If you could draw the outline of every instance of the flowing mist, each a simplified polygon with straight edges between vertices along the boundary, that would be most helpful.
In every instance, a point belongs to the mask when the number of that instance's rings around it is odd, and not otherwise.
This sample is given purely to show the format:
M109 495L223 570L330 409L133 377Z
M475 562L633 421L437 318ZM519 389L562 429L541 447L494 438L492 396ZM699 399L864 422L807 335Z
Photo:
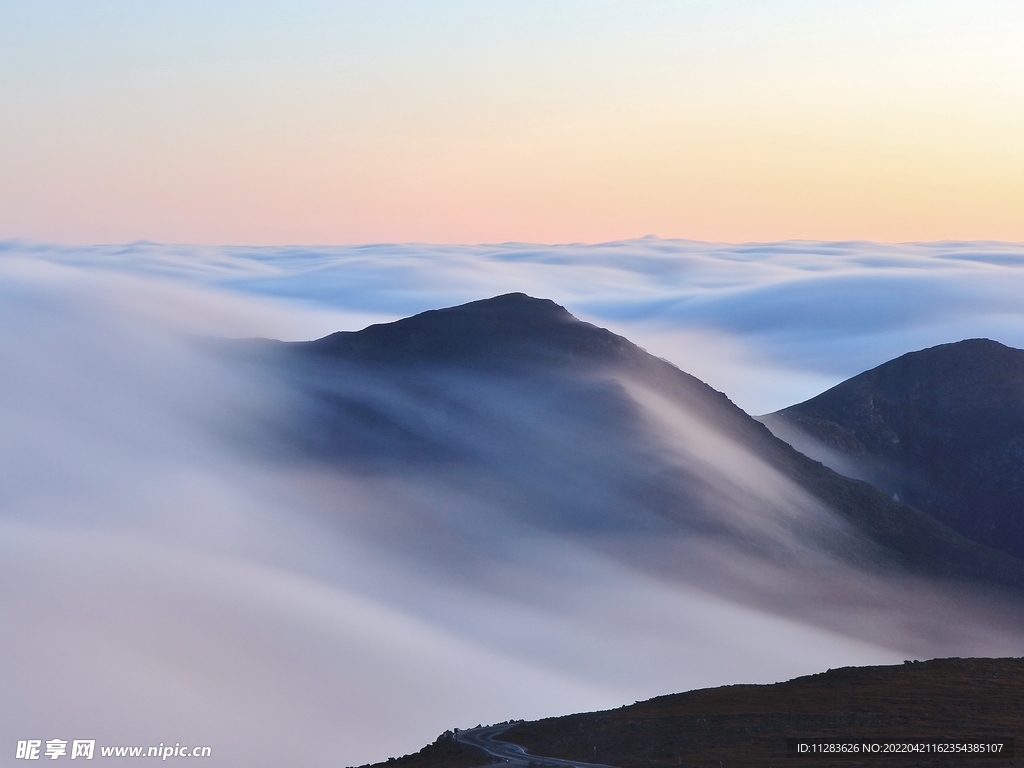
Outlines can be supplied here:
M0 730L6 745L25 738L93 738L104 744L182 743L213 746L211 765L353 765L417 749L446 728L614 706L667 692L734 682L768 682L841 665L897 662L910 656L1022 653L1019 614L972 594L921 579L890 579L850 564L856 552L871 562L870 546L822 505L701 416L642 377L522 374L510 382L498 374L429 366L406 378L358 369L282 366L274 354L237 354L210 337L263 335L281 321L282 307L260 297L158 276L13 260L6 265L0 290L0 452L0 604L3 609ZM298 334L327 316L310 313L290 326ZM680 509L673 493L696 501Z

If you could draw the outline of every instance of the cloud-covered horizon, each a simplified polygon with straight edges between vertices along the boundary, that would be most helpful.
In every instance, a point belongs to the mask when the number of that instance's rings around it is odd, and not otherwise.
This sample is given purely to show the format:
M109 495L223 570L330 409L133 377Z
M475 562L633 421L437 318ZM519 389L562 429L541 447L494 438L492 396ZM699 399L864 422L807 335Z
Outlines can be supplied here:
M124 245L60 246L18 241L0 241L0 259L10 267L20 263L57 265L90 274L125 274L165 279L174 284L205 288L229 296L263 299L260 322L236 332L291 340L308 339L513 291L555 300L580 318L609 328L724 391L749 413L766 413L808 398L842 380L909 351L973 337L985 337L1024 348L1024 312L1017 298L1024 293L1024 244L987 241L886 244L866 242L789 241L776 243L722 244L652 238L597 244L538 245L530 244L464 245L396 244L290 247L194 246L143 242Z

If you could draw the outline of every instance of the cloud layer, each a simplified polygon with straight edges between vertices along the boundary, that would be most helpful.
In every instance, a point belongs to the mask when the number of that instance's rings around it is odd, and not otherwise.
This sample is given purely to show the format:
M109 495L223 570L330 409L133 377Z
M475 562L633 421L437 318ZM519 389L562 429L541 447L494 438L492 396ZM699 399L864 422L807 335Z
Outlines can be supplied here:
M389 245L267 248L181 246L140 243L121 246L65 247L7 241L0 253L7 264L45 262L99 271L169 278L173 283L218 289L230 294L266 298L259 333L280 338L306 338L512 291L554 299L579 317L609 327L726 392L750 413L765 413L810 397L843 379L912 349L984 335L1012 346L1024 346L1024 313L1017 299L1024 289L1024 245L1015 243L959 242L893 244L796 241L734 245L647 238L595 245L540 246L514 243L489 246ZM279 308L274 322L265 321L273 305Z
M1 253L0 526L4 710L0 738L95 738L106 744L192 743L213 745L216 765L277 765L293 760L355 764L415 749L447 727L605 707L688 687L773 680L844 664L898 662L907 654L952 651L1021 652L1012 634L993 624L973 635L970 614L932 626L957 601L922 584L885 585L851 572L833 572L834 584L883 629L864 635L836 622L778 612L769 599L796 587L785 570L762 572L764 605L751 607L749 564L730 550L665 536L655 519L628 517L633 537L582 535L578 510L587 509L611 531L625 525L619 478L641 475L643 454L604 455L598 441L577 445L579 425L545 383L496 406L488 379L344 382L338 397L374 399L406 422L436 430L437 396L458 400L464 417L448 419L442 445L477 457L481 473L335 471L275 454L260 425L298 403L295 383L209 353L203 335L311 336L514 289L554 298L579 315L640 339L684 368L755 377L778 393L843 373L867 355L954 329L1024 331L1011 298L1024 256L1021 246L789 244L741 247L647 240L599 246L374 247L325 249L212 249L146 244L75 249L10 242ZM680 472L698 470L731 493L729 528L782 538L789 522L744 515L743 499L767 496L782 511L812 517L822 512L756 460L634 382L621 382ZM700 582L699 573L714 573L726 587ZM692 563L667 575L664 563ZM828 596L807 588L808 604Z

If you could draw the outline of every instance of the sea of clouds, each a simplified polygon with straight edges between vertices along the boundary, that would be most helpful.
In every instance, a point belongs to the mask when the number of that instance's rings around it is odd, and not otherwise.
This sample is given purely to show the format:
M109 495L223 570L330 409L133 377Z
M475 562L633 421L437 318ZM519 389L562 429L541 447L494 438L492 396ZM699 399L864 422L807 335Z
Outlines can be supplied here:
M0 750L29 738L96 738L101 744L209 743L216 765L357 764L414 750L447 728L608 707L671 691L736 682L765 682L845 664L898 662L908 650L905 641L869 642L652 577L574 539L484 510L479 497L451 495L450 489L304 472L258 460L237 445L260 440L254 416L277 412L290 396L281 382L207 352L197 336L306 339L515 290L553 299L581 318L612 329L723 390L750 413L764 413L803 399L855 373L915 348L981 335L1024 347L1024 245L996 243L879 244L795 242L741 246L647 239L602 245L376 246L261 248L159 245L69 247L10 241L0 245L0 648ZM1003 637L968 647L995 652L1021 652Z
M264 322L241 331L289 339L311 338L513 291L555 300L577 316L624 335L725 392L749 413L766 413L810 397L837 382L908 351L973 337L989 337L1012 346L1024 346L1024 244L995 242L880 243L796 241L761 244L720 244L651 238L618 242L545 246L514 243L471 246L400 244L300 247L211 247L141 243L79 247L8 241L0 243L3 262L60 265L87 272L143 276L177 285L211 289L238 307L240 297L259 299Z

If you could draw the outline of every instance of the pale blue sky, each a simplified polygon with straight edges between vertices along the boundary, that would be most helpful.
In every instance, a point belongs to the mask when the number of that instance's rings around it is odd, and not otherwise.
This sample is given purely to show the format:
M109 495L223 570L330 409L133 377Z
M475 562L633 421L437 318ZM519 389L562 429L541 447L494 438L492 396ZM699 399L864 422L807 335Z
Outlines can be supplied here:
M539 241L616 239L647 234L728 240L854 237L889 240L970 237L1024 239L1017 211L1024 198L1022 134L1024 127L1024 5L1008 2L609 2L42 2L4 3L0 12L0 93L7 117L0 126L0 236L84 242L150 239L200 242Z

